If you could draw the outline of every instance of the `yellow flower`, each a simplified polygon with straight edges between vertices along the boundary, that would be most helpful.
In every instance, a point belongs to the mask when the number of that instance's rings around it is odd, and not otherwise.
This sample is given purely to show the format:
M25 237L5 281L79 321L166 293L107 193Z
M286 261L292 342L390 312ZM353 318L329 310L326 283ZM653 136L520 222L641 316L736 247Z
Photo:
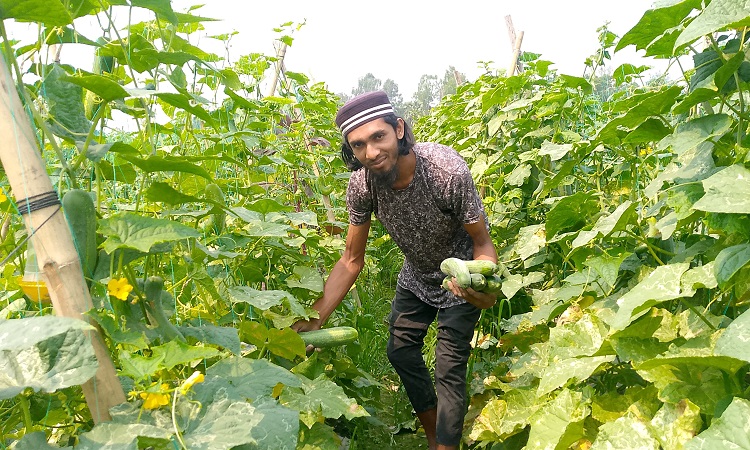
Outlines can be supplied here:
M204 374L196 370L180 387L180 394L185 395L195 384L203 382L205 378Z
M117 298L124 301L128 298L129 293L133 290L133 286L129 284L127 278L123 278L117 279L110 279L107 285L108 294Z
M7 196L6 195L2 189L0 189L0 203L2 203L6 201L7 200Z
M163 393L169 389L169 385L164 382L161 386L161 392L144 392L140 393L140 397L144 399L143 408L148 409L156 409L162 406L168 405L170 402L170 393Z

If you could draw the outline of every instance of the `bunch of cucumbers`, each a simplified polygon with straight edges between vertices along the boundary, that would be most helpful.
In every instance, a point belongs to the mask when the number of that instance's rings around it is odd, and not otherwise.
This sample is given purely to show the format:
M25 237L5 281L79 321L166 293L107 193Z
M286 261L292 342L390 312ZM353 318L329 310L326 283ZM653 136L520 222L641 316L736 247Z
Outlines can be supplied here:
M463 288L471 288L478 292L491 293L497 293L501 291L502 281L502 276L500 272L500 266L492 261L484 260L464 260L453 257L444 259L440 266L441 271L447 275L442 282L442 288L449 290L448 283L453 277L458 285Z

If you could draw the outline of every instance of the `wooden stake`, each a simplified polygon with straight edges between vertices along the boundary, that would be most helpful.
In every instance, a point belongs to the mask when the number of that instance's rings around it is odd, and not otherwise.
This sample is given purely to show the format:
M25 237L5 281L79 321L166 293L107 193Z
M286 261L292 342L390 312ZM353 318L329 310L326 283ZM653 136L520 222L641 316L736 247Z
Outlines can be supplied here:
M506 76L513 76L515 73L518 64L518 60L520 53L521 46L524 34L522 30L517 36L514 48L513 53L512 59Z
M509 77L514 75L517 67L524 32L522 31L517 35L516 31L513 24L511 15L504 16L512 50L512 57L511 62L507 71L507 76Z
M52 205L23 215L24 222L37 256L39 267L47 286L55 314L84 320L95 324L83 314L94 307L84 278L80 261L73 242L70 230L59 205ZM38 149L37 139L4 59L0 56L0 161L7 175L13 194L17 201L54 191L53 187ZM86 400L95 423L111 420L109 409L113 406L123 403L126 399L107 349L98 329L89 333L98 363L98 368L94 377L82 386Z

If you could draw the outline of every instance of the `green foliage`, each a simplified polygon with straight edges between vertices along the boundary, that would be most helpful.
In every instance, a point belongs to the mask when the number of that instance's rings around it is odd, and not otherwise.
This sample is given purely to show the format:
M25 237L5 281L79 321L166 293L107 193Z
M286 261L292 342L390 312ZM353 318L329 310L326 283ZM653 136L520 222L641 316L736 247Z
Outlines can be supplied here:
M15 281L24 268L24 228L9 199L0 200L5 227L1 241L4 280L0 328L5 357L23 361L22 376L6 379L0 421L4 444L24 448L97 448L104 446L171 448L337 448L345 436L358 450L396 439L392 432L415 427L406 399L385 368L386 318L402 256L381 225L373 224L362 278L331 319L332 325L356 327L359 341L305 355L305 343L289 325L317 314L310 306L321 294L324 276L344 247L346 169L338 156L339 135L332 121L340 99L302 74L288 72L274 93L263 95L261 85L277 58L251 52L232 61L197 48L193 34L208 18L174 11L169 0L120 2L0 1L1 18L44 23L34 43L9 43L13 72L37 75L16 81L36 125L43 155L61 195L76 188L95 194L97 257L89 288L96 307L87 314L100 326L130 401L112 410L113 422L93 425L77 386L94 373L82 328L51 319L48 308L25 300ZM619 40L606 26L599 29L599 49L587 62L587 78L558 74L534 53L523 54L523 70L509 77L487 73L470 83L455 72L422 80L416 97L402 112L415 119L418 138L450 144L465 156L485 204L500 260L497 277L504 300L481 316L469 377L472 400L464 441L471 448L720 448L747 445L738 429L748 422L747 307L750 302L748 111L747 11L734 2L685 0L657 5ZM644 68L625 64L603 75L612 52L631 45L661 59L690 54L697 65L679 82L644 84ZM47 44L88 44L93 55L116 62L108 70L70 67L44 59ZM106 26L96 42L74 32L77 20L99 18L104 25L130 6L150 11L152 21ZM279 40L290 45L299 26L289 22L278 28ZM111 132L113 120L128 120L135 132ZM195 369L206 376L204 382L185 387ZM382 86L399 103L398 88L388 80ZM690 44L705 38L709 45L698 53ZM382 83L368 75L359 88ZM27 339L29 326L42 330Z
M501 320L494 342L484 335L476 355L474 380L479 377L470 414L476 417L466 440L473 445L506 448L678 448L743 445L742 437L726 437L719 427L727 404L735 405L727 420L736 420L748 391L747 356L742 348L747 302L748 235L740 230L746 219L747 145L747 81L743 58L747 10L714 1L701 12L699 2L681 1L654 8L619 41L604 26L600 31L601 50L589 63L593 70L607 62L610 50L632 45L664 58L674 58L689 50L684 45L711 32L722 31L702 53L695 54L696 70L686 73L685 83L641 87L630 85L604 102L585 80L557 74L532 60L525 71L510 77L485 76L461 87L418 123L419 138L453 143L469 163L488 210L501 262L509 272L501 285L509 306L530 298L532 307ZM622 66L615 71L619 84L644 70ZM634 396L615 411L607 399L623 395ZM634 395L648 389L653 402L639 404ZM480 322L481 330L495 330L495 324ZM716 16L718 8L727 8L728 16Z

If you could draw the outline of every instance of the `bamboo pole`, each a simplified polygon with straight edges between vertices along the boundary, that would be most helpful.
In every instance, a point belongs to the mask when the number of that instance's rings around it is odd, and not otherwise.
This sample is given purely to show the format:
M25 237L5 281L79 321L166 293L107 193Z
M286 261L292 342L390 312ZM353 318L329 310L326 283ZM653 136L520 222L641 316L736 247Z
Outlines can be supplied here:
M520 31L517 36L514 47L511 62L509 67L507 76L512 76L515 74L518 63L518 60L520 53L524 32Z
M24 222L37 256L39 267L47 286L55 314L84 320L94 324L84 313L94 307L84 279L80 261L73 242L71 233L59 204L55 204L23 215ZM0 56L0 160L8 178L13 194L17 201L54 191L39 151L35 133L25 111L5 61ZM98 363L98 368L94 377L82 385L84 395L95 423L111 420L109 408L126 401L125 396L106 346L98 329L89 333Z

